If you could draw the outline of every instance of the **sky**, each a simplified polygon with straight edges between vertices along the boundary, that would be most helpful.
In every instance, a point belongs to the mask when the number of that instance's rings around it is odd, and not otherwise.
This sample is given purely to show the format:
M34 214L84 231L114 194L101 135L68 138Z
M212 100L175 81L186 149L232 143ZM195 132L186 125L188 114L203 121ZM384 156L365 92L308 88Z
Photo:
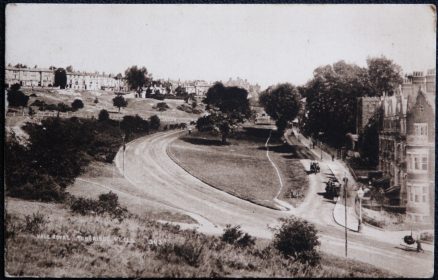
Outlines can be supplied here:
M423 71L435 67L436 39L436 20L434 10L428 5L300 5L296 4L252 5L124 5L120 4L106 5L74 4L8 4L6 10L6 64L22 63L31 66L48 67L52 65L59 67L73 66L75 70L114 73L122 73L131 65L145 66L154 78L190 80L196 79L213 81L239 77L264 87L282 82L289 82L299 86L311 79L315 68L322 65L332 64L340 60L365 66L367 57L385 56L400 65L406 74L415 70Z

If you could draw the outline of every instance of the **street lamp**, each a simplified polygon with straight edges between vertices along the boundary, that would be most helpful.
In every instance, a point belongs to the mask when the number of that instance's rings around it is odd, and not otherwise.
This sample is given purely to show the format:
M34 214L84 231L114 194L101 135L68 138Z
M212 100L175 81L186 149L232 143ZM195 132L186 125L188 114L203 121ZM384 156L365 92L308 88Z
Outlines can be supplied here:
M126 136L124 132L122 132L121 137L122 137L123 147L123 155L122 160L123 164L122 165L123 175L124 177L124 173L125 167L124 169L125 163L125 159L124 161L125 155L125 147L126 149L125 142L125 138Z
M358 229L359 233L361 231L362 219L362 200L364 196L364 191L361 186L360 188L357 192L357 195L359 199L359 225Z
M343 177L344 185L344 200L345 218L345 255L347 258L347 239L348 241L347 234L347 189L348 179L346 176L346 174L344 174L344 179Z

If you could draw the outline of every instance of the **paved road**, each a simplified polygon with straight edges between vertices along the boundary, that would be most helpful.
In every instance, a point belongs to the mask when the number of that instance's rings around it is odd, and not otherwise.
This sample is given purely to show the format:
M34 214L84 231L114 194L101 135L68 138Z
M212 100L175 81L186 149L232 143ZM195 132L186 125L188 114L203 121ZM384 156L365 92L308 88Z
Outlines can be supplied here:
M167 147L180 135L179 131L160 133L137 139L127 144L124 159L124 175L138 191L144 191L158 201L194 218L199 223L198 230L208 234L220 234L226 224L241 225L243 230L258 238L272 238L272 233L269 228L278 225L278 218L288 216L293 214L307 219L315 224L320 232L321 249L329 253L340 256L344 256L344 231L335 224L331 216L334 204L326 200L318 193L323 192L327 169L323 164L321 173L309 176L310 186L308 195L300 207L287 211L280 211L266 208L240 199L209 186L187 173L169 157ZM429 252L418 254L414 252L407 252L397 248L392 244L386 243L368 238L357 233L349 232L348 241L348 257L356 259L389 270L404 276L410 276L427 277L433 275L433 255ZM122 173L123 154L121 150L117 155L115 161Z

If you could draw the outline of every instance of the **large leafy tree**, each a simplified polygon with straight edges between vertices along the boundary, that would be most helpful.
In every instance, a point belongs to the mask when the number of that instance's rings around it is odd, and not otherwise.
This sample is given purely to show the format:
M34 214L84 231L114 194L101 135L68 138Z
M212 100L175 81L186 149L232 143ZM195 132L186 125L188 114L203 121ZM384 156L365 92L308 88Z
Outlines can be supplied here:
M283 134L289 121L292 121L297 115L299 111L300 107L300 95L296 87L288 83L284 83L273 87L270 87L261 94L259 98L260 103L264 108L267 114L271 116L275 120L278 131Z
M22 91L20 91L21 86L18 84L13 84L7 93L7 99L9 106L14 107L22 107L24 111L24 107L26 107L29 100L29 96L25 95Z
M137 91L137 93L141 93L143 91L143 87L147 87L151 84L152 80L151 75L150 75L145 67L138 68L137 66L132 66L125 71L125 75L126 81L129 86L130 89L133 90Z
M237 87L226 87L221 83L217 82L207 91L206 97L203 101L207 106L207 110L209 113L209 118L215 129L221 133L222 139L222 143L225 144L227 138L234 126L240 123L243 123L251 114L248 98L248 93L245 89Z
M314 137L319 135L323 135L324 140L333 146L340 147L345 141L345 134L355 132L356 112L356 106L357 98L362 96L375 95L375 89L373 88L368 76L368 70L353 64L348 64L342 60L332 65L328 65L317 68L314 72L314 77L306 85L302 90L307 99L304 129L305 133Z
M66 70L62 68L59 68L55 70L54 77L54 85L55 87L59 86L61 89L65 89L65 88L67 84L67 77Z
M386 58L382 56L377 58L367 58L368 72L369 78L371 83L373 87L376 92L376 95L381 96L384 92L389 95L393 95L394 91L403 81L401 74L402 72L402 68L391 60Z

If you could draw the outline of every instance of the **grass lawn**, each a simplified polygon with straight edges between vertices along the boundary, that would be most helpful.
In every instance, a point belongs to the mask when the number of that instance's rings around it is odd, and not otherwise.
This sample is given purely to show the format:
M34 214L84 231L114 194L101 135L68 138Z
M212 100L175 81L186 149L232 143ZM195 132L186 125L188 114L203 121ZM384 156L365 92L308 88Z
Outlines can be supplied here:
M257 240L253 248L238 248L223 242L217 237L207 236L191 230L182 230L175 226L159 223L139 217L135 217L118 221L105 216L82 216L71 212L60 204L34 202L11 199L6 205L7 216L6 221L5 257L5 270L8 275L17 276L62 277L230 277L236 276L263 277L374 277L378 278L395 276L389 273L361 263L351 261L347 263L343 260L326 254L322 255L321 265L312 267L285 259L276 251L268 246L269 240ZM43 222L26 222L25 215L31 215L38 212L43 218ZM78 236L85 238L89 236L109 238L105 241L79 240ZM63 239L49 238L54 235L66 237ZM114 238L125 238L122 240L114 240Z
M265 143L269 134L269 130L252 128L238 132L228 140L229 145L221 145L218 136L213 136L209 134L196 132L189 136L184 136L172 143L169 148L169 153L183 168L196 177L213 186L243 199L268 207L279 208L273 200L280 189L279 179L266 154ZM284 187L279 197L297 206L303 198L308 185L307 176L303 167L299 161L297 155L293 153L296 147L285 146L278 138L273 136L269 144L270 156L280 170ZM302 195L296 198L290 197L291 189Z

